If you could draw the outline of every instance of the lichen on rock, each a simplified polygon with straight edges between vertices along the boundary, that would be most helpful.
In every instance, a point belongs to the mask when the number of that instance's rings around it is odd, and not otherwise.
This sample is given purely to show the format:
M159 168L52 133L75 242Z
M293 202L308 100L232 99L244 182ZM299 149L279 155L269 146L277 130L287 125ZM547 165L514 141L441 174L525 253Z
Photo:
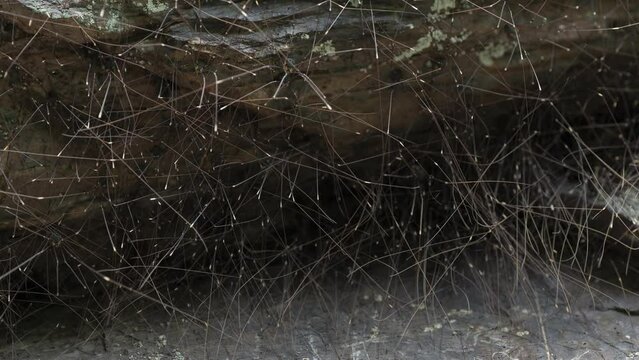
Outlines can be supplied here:
M166 4L160 1L148 0L147 0L146 7L147 12L150 13L158 13L167 11L169 8Z
M432 7L431 5L431 10L438 13L442 12L446 12L455 8L456 6L456 0L434 0Z
M313 52L317 53L322 56L331 56L335 54L336 52L335 46L333 44L332 40L328 40L313 47Z
M469 34L466 30L456 36L451 36L439 29L431 27L429 27L429 31L423 36L419 38L414 46L398 55L393 59L396 61L401 61L406 60L434 46L439 51L443 51L446 42L453 44L461 43L468 38Z
M479 60L482 65L487 67L495 65L495 60L501 58L506 54L508 50L512 48L512 44L505 43L501 42L499 43L495 43L491 42L482 50L477 53Z

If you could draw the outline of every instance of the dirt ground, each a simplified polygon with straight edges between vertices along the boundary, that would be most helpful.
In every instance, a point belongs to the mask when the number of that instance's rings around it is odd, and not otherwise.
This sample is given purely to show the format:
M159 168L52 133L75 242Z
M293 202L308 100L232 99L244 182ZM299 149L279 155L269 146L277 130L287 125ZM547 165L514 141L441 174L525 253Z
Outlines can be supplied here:
M516 284L512 275L483 273L479 278L464 280L462 276L454 280L442 282L430 296L411 296L415 277L411 275L390 276L381 273L355 281L328 279L305 288L293 298L289 292L265 291L259 297L237 296L206 298L210 284L203 282L187 291L179 290L171 301L174 309L151 305L138 301L111 317L111 322L98 328L82 325L78 315L60 306L49 306L33 312L0 350L0 359L125 359L129 360L236 359L595 359L639 359L639 335L635 316L639 311L637 297L608 283L594 281L588 289L569 282L570 275L564 274L559 288L557 277L532 276Z

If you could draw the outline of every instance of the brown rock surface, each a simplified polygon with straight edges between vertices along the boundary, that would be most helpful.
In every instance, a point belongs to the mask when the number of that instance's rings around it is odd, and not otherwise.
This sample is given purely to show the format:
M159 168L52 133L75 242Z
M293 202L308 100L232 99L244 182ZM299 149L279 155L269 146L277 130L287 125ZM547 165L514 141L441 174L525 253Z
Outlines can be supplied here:
M17 225L39 226L65 219L101 218L100 208L157 200L169 206L185 224L191 223L170 200L187 184L191 192L199 186L224 195L220 208L230 204L236 184L263 179L250 175L257 164L285 164L294 157L296 164L280 171L303 168L298 186L308 186L324 158L342 164L363 164L362 175L350 168L341 174L355 182L367 181L364 160L383 152L385 140L395 147L408 147L413 139L439 150L443 123L475 133L491 127L501 128L510 113L533 109L550 101L558 106L590 102L595 87L609 93L631 86L636 74L634 31L639 5L611 0L584 7L569 1L514 6L505 2L437 1L414 2L381 1L370 4L303 1L247 2L130 1L22 0L0 3L0 69L5 73L0 83L1 166L0 227L10 229ZM267 188L276 188L292 175L282 175L261 184ZM605 84L593 69L606 73L612 63L616 69Z

